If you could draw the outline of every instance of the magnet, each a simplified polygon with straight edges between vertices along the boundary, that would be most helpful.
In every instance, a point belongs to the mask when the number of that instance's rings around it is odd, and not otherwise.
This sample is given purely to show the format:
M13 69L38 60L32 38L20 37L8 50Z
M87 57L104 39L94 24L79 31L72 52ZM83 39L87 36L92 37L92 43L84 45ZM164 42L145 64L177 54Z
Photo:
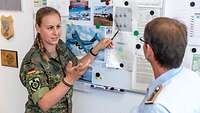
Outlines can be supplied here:
M128 0L127 2L126 0L124 3L125 6L128 6L129 4Z
M139 34L139 30L138 32L137 30L133 32L134 37L135 36L138 36Z
M195 6L195 2L190 2L190 6L193 7Z
M97 23L96 26L97 29L99 29L101 25L100 23Z
M98 71L96 74L96 77L100 77L100 73Z
M140 44L136 44L136 49L140 49L141 47L141 45Z
M196 53L197 49L196 51L196 48L192 48L192 53Z
M150 12L150 15L154 16L152 15L154 15L154 11L152 9Z
M120 63L120 67L123 68L124 66L124 64L122 63Z
M111 87L110 90L114 90L114 87Z

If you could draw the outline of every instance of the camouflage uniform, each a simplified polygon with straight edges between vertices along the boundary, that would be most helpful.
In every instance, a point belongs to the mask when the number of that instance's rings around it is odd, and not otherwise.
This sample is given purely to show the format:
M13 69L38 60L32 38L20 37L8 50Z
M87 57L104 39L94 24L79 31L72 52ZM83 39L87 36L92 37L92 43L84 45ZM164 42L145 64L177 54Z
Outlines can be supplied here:
M78 60L74 54L68 49L63 41L59 40L59 42L57 46L57 51L58 55L56 58L52 58L49 54L47 50L45 49L40 48L38 39L37 37L32 47L23 60L20 71L20 78L23 85L27 88L28 92L28 100L26 104L26 109L25 113L43 113L41 109L39 108L38 103L38 102L41 98L46 93L55 87L62 79L65 75L65 65L70 61L74 62L72 63L77 65L78 61ZM73 91L72 87L61 100L51 108L46 112L48 113L71 113L72 111L72 89Z

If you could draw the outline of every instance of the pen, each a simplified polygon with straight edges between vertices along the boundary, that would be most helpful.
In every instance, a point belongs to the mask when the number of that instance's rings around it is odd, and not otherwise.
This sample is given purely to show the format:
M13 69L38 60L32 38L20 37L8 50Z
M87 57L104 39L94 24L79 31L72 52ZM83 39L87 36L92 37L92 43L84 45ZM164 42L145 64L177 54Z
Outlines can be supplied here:
M116 92L120 92L121 93L126 91L123 89L112 87L107 86L97 85L92 84L91 87L96 89L100 89L110 91Z
M91 85L92 88L103 89L105 90L107 88L105 86L97 85L93 85L95 84Z
M117 31L113 36L111 39L112 40L115 38L119 31L118 29Z

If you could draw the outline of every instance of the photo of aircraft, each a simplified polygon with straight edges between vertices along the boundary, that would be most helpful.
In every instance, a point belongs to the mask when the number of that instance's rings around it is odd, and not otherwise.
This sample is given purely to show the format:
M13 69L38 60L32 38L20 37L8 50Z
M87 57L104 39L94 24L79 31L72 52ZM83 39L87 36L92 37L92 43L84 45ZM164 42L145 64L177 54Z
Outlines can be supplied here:
M97 36L97 33L95 33L94 37L90 40L82 40L79 35L77 31L75 29L74 32L72 34L72 38L70 39L65 40L67 41L68 45L71 45L72 44L76 46L80 49L83 49L84 51L84 52L88 53L90 48L85 47L85 46L90 45L91 45L97 40L98 41L102 40Z
M81 25L67 24L66 27L66 45L74 54L75 55L79 58L80 58L86 55L92 47L94 47L101 39L105 37L106 31L106 29L104 27L100 28L97 29L95 26L85 25ZM96 58L96 60L99 60L104 61L104 50L101 50Z
M105 38L106 30L104 27L101 27L97 29L95 26L91 25L81 25L67 24L66 27L66 45L73 53L77 58L81 58L87 54L93 46L94 47L104 36ZM80 78L80 80L90 82L92 81L92 68L89 68L86 73ZM98 54L96 58L95 57L95 62L104 62L105 55L104 50L100 50Z

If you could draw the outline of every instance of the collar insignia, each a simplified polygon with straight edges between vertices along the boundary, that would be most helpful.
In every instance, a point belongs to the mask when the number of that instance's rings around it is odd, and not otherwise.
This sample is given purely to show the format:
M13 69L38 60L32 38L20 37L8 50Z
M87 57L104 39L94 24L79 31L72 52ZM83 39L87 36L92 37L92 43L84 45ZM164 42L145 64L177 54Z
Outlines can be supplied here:
M153 92L149 97L148 99L147 97L147 101L146 99L145 104L153 104L157 97L161 91L162 89L162 85L158 85Z

